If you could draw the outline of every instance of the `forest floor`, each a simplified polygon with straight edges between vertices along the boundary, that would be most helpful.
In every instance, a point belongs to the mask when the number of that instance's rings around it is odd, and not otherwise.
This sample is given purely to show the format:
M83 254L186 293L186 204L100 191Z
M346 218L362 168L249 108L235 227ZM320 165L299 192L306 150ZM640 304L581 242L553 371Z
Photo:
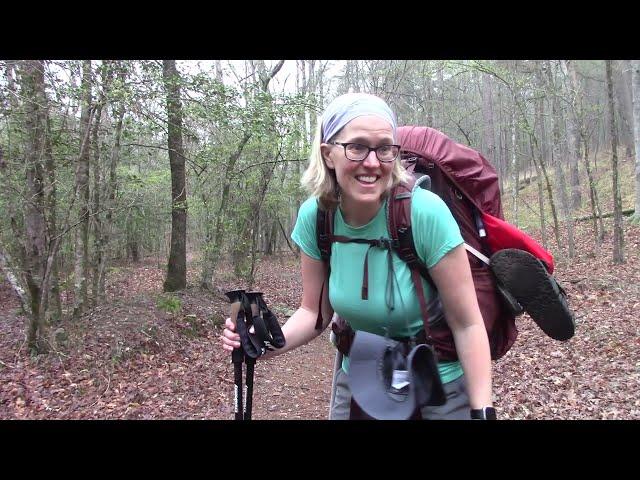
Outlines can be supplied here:
M189 269L189 288L177 294L182 306L177 313L168 313L159 307L165 270L152 260L116 266L110 273L106 301L75 322L66 321L51 330L63 329L67 339L52 340L50 353L30 357L25 342L25 318L19 315L19 304L7 283L0 282L0 419L233 419L233 369L229 355L220 348L218 336L229 306L223 292L237 287L227 265L217 271L218 287L216 292L203 292L198 288L196 267ZM557 260L556 277L565 289L577 319L577 334L567 342L557 342L545 336L526 314L516 319L520 334L512 349L493 365L495 403L501 419L640 419L640 342L638 314L640 310L640 226L625 225L625 265L613 266L611 238L596 252L587 223L582 221L577 232L579 257L570 262ZM327 331L310 344L269 361L260 361L256 364L253 419L327 419L334 354ZM264 292L266 301L282 323L297 308L301 292L298 260L292 256L265 258L259 266L255 288Z

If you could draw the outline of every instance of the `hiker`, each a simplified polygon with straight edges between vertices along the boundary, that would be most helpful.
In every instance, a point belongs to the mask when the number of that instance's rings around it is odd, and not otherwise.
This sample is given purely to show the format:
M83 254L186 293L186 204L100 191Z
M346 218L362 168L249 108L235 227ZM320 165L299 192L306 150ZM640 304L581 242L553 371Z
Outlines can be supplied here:
M333 233L341 238L386 239L390 238L385 213L387 197L392 187L409 178L400 163L395 115L383 100L373 95L355 93L340 96L329 104L319 121L308 167L301 180L312 195L301 205L292 238L300 248L303 291L301 305L282 328L286 341L285 347L267 353L260 358L269 358L306 344L320 334L329 324L335 311L356 333L356 340L382 338L406 344L424 334L423 318L409 267L389 248L371 248L384 245L385 241L364 243L341 241L333 242L329 271L322 260L316 237L317 208L336 209ZM458 361L437 362L437 380L442 386L446 400L443 405L419 406L418 419L445 419L496 418L492 405L491 360L487 334L478 305L468 259L458 225L444 202L437 195L419 188L413 195L411 212L413 235L417 251L438 290L447 323L453 335ZM353 400L351 386L380 381L375 376L350 380L350 357L345 355L336 376L335 395L329 419L367 418ZM231 351L241 345L233 323L228 318L221 339L224 350ZM423 281L427 302L435 297L432 286Z

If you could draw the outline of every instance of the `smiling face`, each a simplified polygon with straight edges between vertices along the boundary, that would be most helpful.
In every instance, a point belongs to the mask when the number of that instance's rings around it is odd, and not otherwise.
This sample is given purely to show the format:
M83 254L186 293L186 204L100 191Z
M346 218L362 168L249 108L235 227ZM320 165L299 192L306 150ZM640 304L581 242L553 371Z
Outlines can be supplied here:
M321 149L324 161L328 168L335 171L337 181L341 189L343 213L352 218L362 216L359 214L375 214L381 203L381 196L390 186L394 162L383 163L378 160L374 151L370 151L367 157L362 161L358 162L347 159L342 146L323 143ZM388 122L378 116L368 115L355 118L345 125L332 141L344 143L355 142L374 148L381 145L394 144L393 129Z

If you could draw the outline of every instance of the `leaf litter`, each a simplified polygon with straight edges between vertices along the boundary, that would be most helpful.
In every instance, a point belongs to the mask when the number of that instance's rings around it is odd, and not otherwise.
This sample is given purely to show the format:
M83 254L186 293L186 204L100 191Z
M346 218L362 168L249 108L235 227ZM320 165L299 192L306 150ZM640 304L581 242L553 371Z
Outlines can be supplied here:
M53 342L50 353L31 357L25 343L25 318L19 314L19 304L6 282L0 282L0 419L198 419L229 420L233 418L233 369L229 355L220 348L221 323L229 311L224 291L239 287L227 264L216 271L217 285L212 293L197 288L197 267L189 269L189 288L173 295L180 300L180 310L173 313L158 308L165 268L150 260L119 266L109 278L106 301L74 323L67 321L51 329L64 328L69 339L63 344ZM638 314L640 303L640 226L625 225L625 265L612 265L611 222L604 246L596 248L587 224L579 223L576 238L579 258L569 261L557 257L556 277L566 291L577 320L576 336L566 342L558 342L546 337L526 314L516 319L520 334L513 348L493 366L494 403L501 419L640 419L640 342ZM275 359L256 363L253 405L254 420L327 419L334 355L327 331L310 343ZM255 289L261 291L282 324L296 310L302 293L298 261L294 256L265 257L257 270Z

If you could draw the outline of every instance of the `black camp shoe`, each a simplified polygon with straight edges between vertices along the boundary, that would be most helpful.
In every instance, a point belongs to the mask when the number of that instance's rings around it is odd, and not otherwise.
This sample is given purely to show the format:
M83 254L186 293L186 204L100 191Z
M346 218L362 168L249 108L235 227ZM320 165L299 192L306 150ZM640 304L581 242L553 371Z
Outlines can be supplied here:
M490 258L490 265L499 282L508 289L540 328L550 337L556 340L564 341L570 339L575 333L575 318L568 306L565 293L553 276L548 273L542 262L528 252L518 249L505 249L497 252Z

